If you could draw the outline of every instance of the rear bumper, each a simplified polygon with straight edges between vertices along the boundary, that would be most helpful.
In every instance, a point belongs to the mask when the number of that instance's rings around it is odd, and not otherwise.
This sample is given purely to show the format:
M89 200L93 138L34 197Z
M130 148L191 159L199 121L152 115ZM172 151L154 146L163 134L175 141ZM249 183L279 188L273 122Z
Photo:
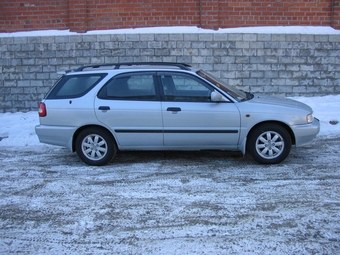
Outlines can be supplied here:
M320 123L318 119L316 118L315 117L313 123L305 125L293 126L292 129L295 136L296 142L296 147L298 147L310 144L314 139L319 132L320 130Z
M35 131L38 137L40 142L43 143L60 146L65 147L72 151L72 143L73 135L75 131L75 127L50 126L38 125L35 127Z

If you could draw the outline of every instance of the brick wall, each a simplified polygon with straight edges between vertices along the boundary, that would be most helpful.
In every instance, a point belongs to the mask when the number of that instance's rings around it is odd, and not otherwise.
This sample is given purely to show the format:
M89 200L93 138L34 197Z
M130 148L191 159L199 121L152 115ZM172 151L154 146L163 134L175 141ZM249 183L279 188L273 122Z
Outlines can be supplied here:
M68 11L69 7L68 0L34 0L30 1L10 0L2 0L0 6L0 32L27 31L33 30L54 29L67 29L69 26L69 15Z
M333 0L333 7L332 7L333 9L332 14L333 12L332 18L332 22L331 20L332 26L336 29L340 29L340 0Z
M215 0L110 0L32 0L28 1L16 0L2 0L0 6L0 32L7 32L48 29L70 29L71 31L82 32L93 30L161 26L196 26L215 29L230 27L255 26L282 25L300 25L331 26L340 30L340 0L334 0Z
M326 0L269 0L251 1L229 0L227 1L220 1L220 16L225 16L225 19L221 18L221 26L238 26L242 23L242 26L265 26L288 25L312 25L329 26L332 14L332 1Z
M149 27L152 26L162 26L187 25L194 26L199 24L199 1L195 0L175 0L141 1L135 0L129 1L121 0L117 0L113 3L110 1L104 1L105 3L98 4L98 1L94 0L87 0L88 16L88 30L119 28Z
M220 77L230 85L234 85L247 91L287 96L306 96L336 94L340 94L340 35L274 34L234 34L208 33L206 34L114 34L28 37L7 37L0 38L0 112L37 110L37 104L58 78L57 71L71 69L82 65L108 63L146 61L184 62L209 71Z

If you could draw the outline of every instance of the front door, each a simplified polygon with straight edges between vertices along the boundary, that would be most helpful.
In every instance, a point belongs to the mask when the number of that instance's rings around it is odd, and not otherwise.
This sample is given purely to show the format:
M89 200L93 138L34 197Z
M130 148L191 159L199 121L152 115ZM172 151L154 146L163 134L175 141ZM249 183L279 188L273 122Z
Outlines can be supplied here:
M240 115L238 109L233 102L211 102L210 95L214 88L197 77L189 74L172 72L164 72L159 74L164 94L164 98L162 102L162 113L164 129L164 145L169 148L173 147L210 149L235 148L238 143L240 131Z

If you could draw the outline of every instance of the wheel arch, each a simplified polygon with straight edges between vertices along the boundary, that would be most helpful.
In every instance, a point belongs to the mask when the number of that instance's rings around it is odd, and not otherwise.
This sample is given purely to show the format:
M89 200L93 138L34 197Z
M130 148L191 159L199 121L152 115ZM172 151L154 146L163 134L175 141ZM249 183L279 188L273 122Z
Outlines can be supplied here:
M109 133L113 138L117 145L117 141L115 137L109 129L105 127L98 125L93 124L91 125L86 125L78 128L75 132L72 139L72 152L75 152L76 148L76 144L77 136L84 130L90 128L97 128L105 131Z
M251 134L253 130L257 128L258 126L266 124L276 124L281 126L287 130L291 138L292 145L295 145L296 141L295 136L292 129L286 124L282 122L278 121L263 121L258 123L251 128L247 135L247 139L250 134Z

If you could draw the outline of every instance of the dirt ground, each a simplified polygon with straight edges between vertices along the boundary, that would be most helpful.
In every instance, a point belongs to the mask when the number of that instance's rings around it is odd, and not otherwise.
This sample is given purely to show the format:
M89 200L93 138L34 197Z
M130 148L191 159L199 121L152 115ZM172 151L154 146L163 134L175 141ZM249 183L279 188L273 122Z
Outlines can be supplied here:
M243 157L240 153L215 151L189 152L120 152L112 164L104 167L85 166L75 155L62 148L44 145L33 147L0 147L0 254L340 254L340 138L328 139L318 138L312 145L301 148L293 148L289 157L279 165L258 165L249 156Z

